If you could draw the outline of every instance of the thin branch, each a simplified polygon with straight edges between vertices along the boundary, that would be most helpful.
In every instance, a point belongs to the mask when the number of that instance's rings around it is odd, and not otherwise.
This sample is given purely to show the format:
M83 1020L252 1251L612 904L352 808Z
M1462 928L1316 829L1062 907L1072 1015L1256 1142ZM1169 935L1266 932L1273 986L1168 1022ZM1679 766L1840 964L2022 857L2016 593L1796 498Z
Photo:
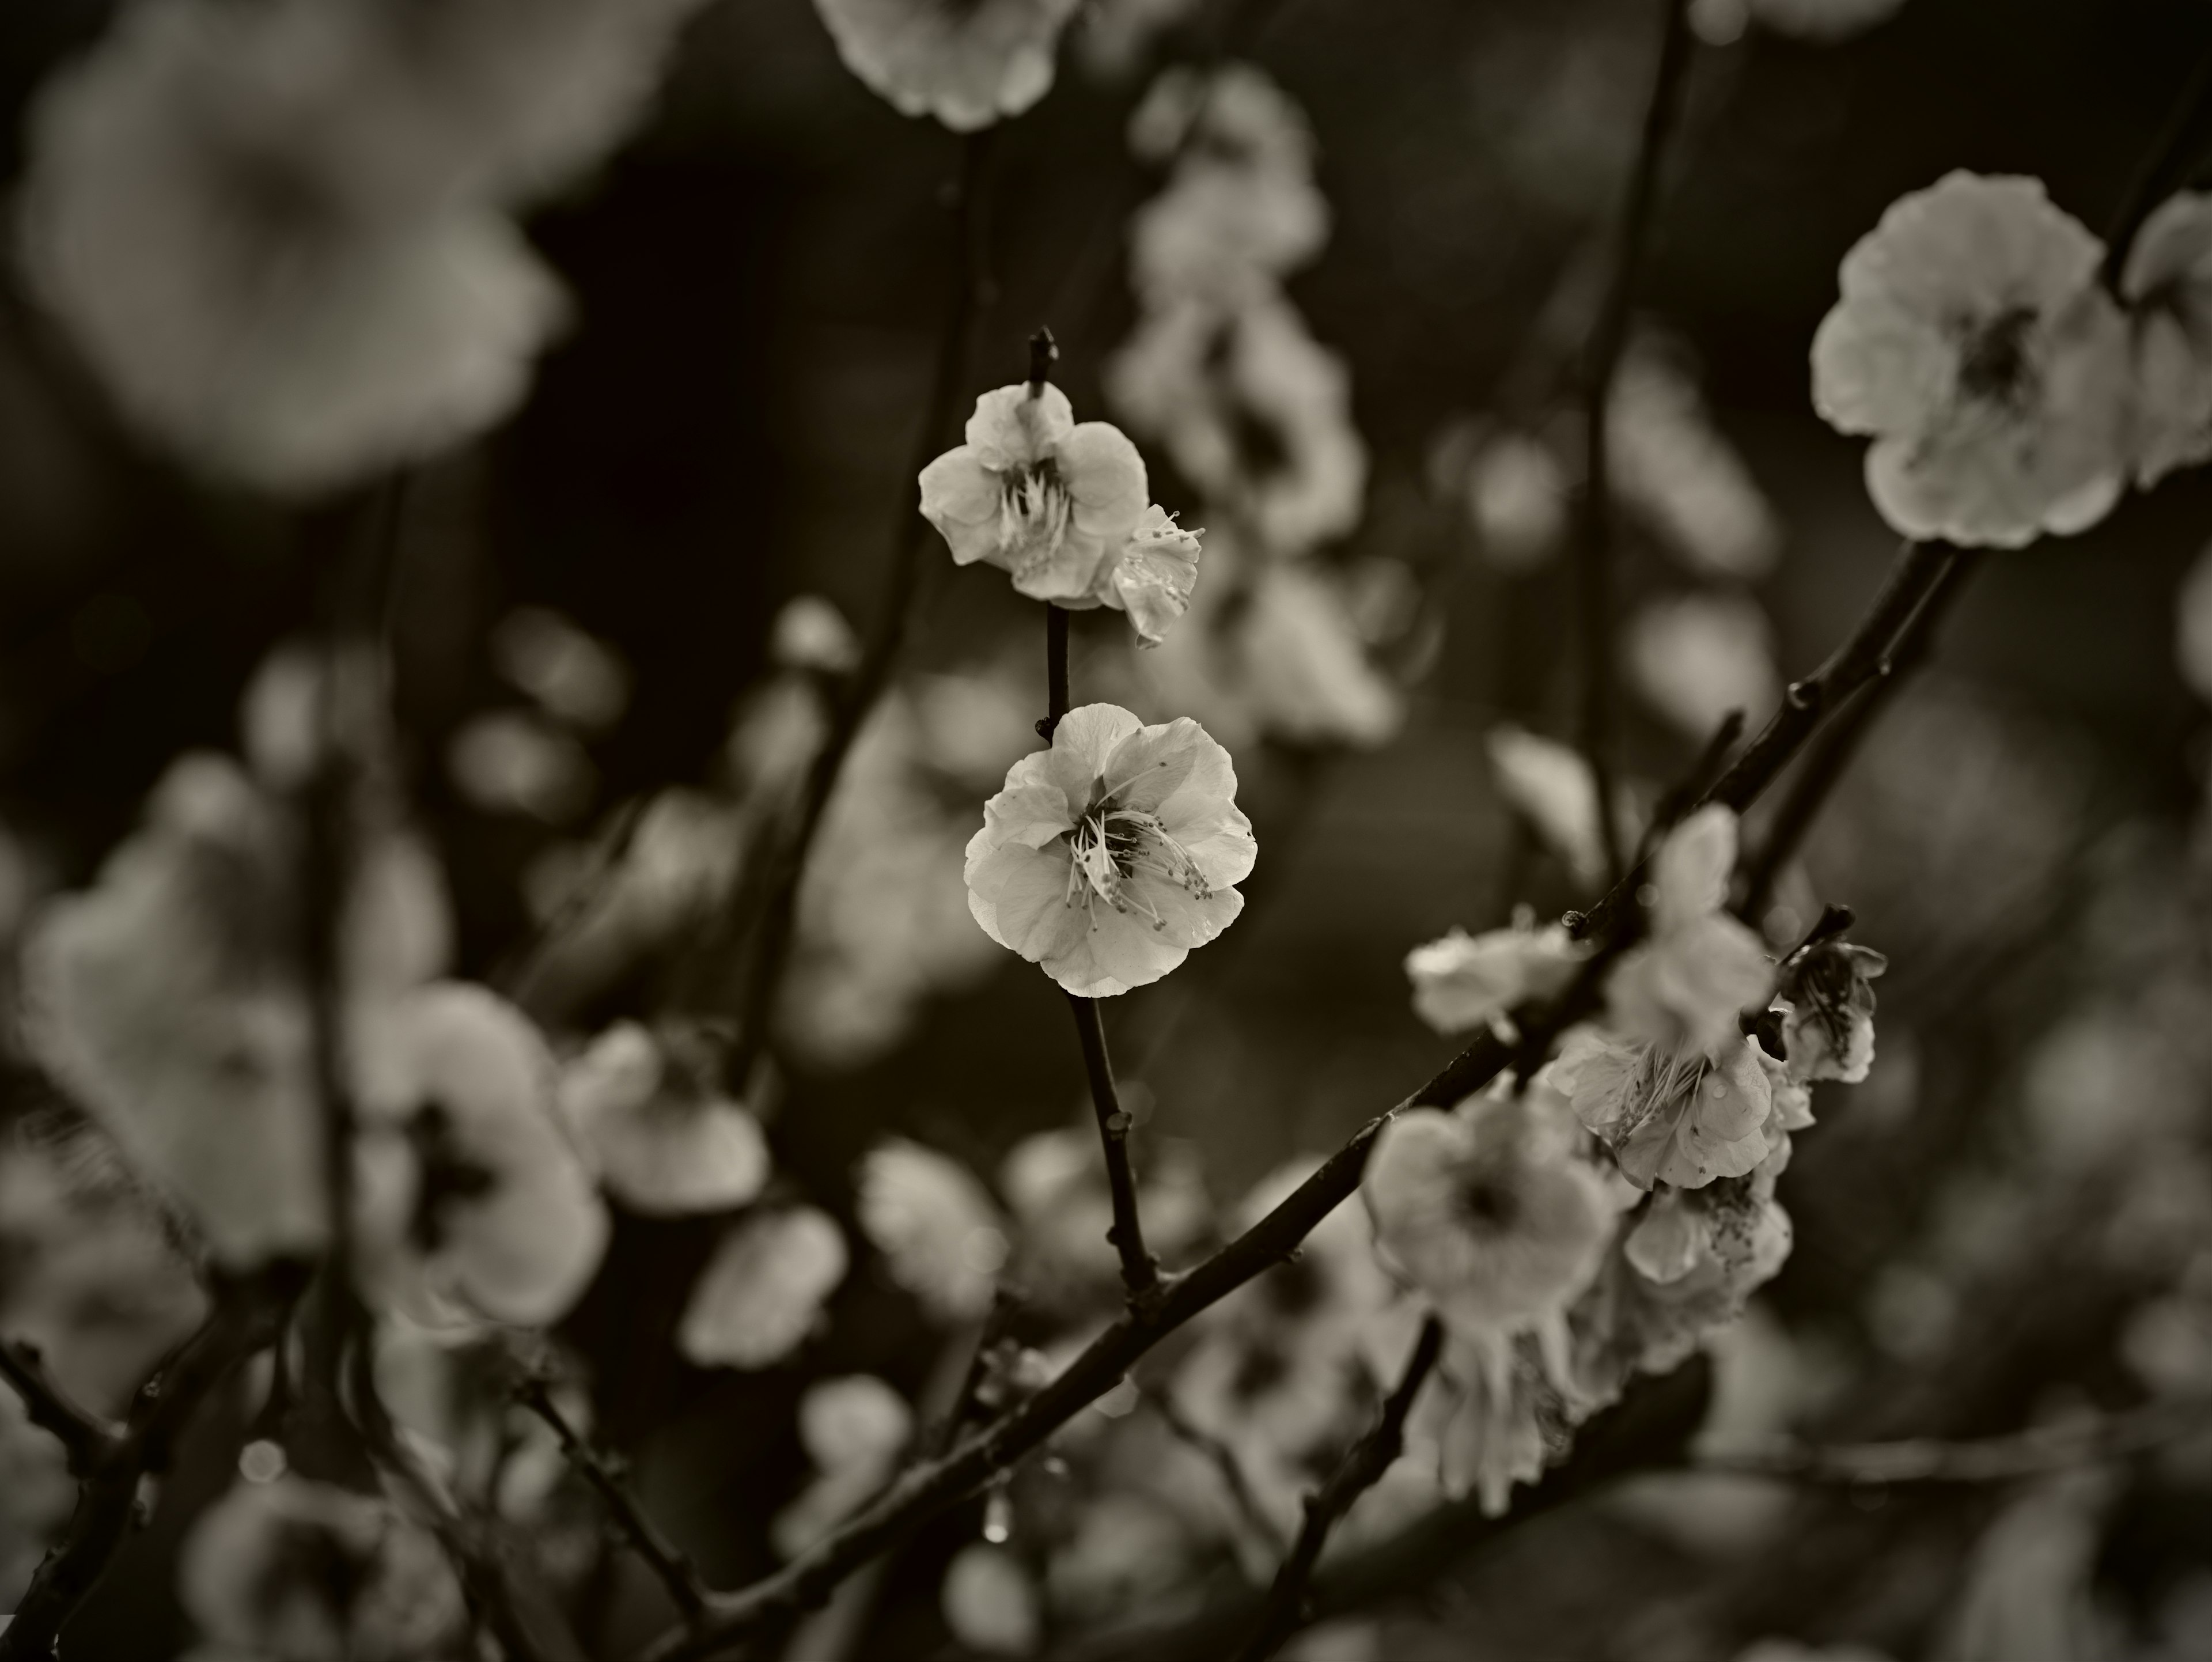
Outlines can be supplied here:
M1786 1440L1744 1450L1694 1457L1689 1470L1852 1488L1967 1485L2002 1482L2039 1476L2145 1452L2203 1428L2212 1415L2212 1403L2199 1400L2155 1402L2131 1411L2037 1428L2009 1435L1960 1441L1925 1439L1856 1445L1812 1446Z
M81 1478L89 1476L118 1442L118 1433L77 1404L49 1375L40 1349L27 1342L0 1340L0 1376L21 1398L29 1422L53 1434L64 1446L70 1474Z
M1039 735L1049 741L1071 704L1069 661L1070 613L1048 602L1046 607L1048 715L1036 724Z
M2156 138L2123 192L2104 235L2106 249L2101 276L2107 288L2117 289L2135 237L2163 195L2185 182L2191 147L2202 147L2204 118L2212 112L2212 45L2209 45L2164 120Z
M1221 1479L1243 1524L1259 1539L1278 1553L1285 1549L1279 1531L1261 1509L1236 1451L1222 1439L1195 1423L1176 1403L1170 1390L1142 1383L1138 1386L1142 1400L1156 1412L1172 1435L1207 1461Z
M1136 1191L1127 1143L1133 1120L1120 1103L1097 1000L1068 995L1081 1046L1108 1175L1113 1221L1107 1237L1119 1255L1121 1279L1132 1302L1151 1294L1159 1282L1157 1263L1146 1247L1139 1219Z
M111 1436L80 1487L76 1504L60 1543L47 1554L18 1604L12 1623L0 1632L0 1662L49 1662L63 1627L91 1594L132 1531L143 1479L167 1470L177 1440L203 1400L245 1359L270 1342L297 1293L300 1276L288 1266L258 1280L218 1288L213 1309L199 1330L153 1373L134 1397L131 1420L121 1434Z
M706 1609L706 1588L687 1556L666 1540L643 1512L637 1501L612 1465L573 1426L553 1399L546 1379L533 1373L525 1377L516 1387L517 1400L552 1429L567 1458L593 1489L624 1538L661 1581L672 1601L688 1621L696 1621Z
M1613 380L1626 339L1669 140L1677 125L1693 41L1688 24L1689 0L1662 0L1665 15L1661 46L1640 140L1617 229L1606 295L1593 327L1583 376L1584 478L1578 502L1577 581L1583 673L1578 743L1593 772L1608 882L1618 883L1624 873L1610 753L1610 714L1613 699L1613 528L1607 414Z
M1302 1531L1270 1590L1257 1631L1239 1653L1239 1662L1267 1662L1307 1619L1310 1583L1331 1530L1348 1512L1359 1497L1376 1484L1403 1451L1405 1423L1415 1400L1437 1361L1443 1341L1443 1326L1433 1313L1426 1318L1401 1378L1384 1403L1376 1427L1348 1452L1321 1489L1307 1497Z
M966 136L952 204L960 264L939 338L931 386L899 502L882 599L859 663L835 708L829 734L809 770L787 833L765 852L773 863L750 935L741 987L737 1044L727 1066L728 1078L740 1088L766 1042L766 1026L795 931L798 889L808 856L848 753L886 685L906 631L931 527L917 511L915 479L941 450L963 388L977 316L990 296L985 188L993 127ZM734 906L707 943L711 955L747 945L746 911L757 891L741 882L732 891Z
M1846 706L1812 746L1767 825L1765 839L1748 865L1746 895L1739 914L1756 927L1778 879L1880 717L1929 655L1945 619L1980 557L1981 551L1962 550L1942 572L1893 650L1882 658L1875 681Z

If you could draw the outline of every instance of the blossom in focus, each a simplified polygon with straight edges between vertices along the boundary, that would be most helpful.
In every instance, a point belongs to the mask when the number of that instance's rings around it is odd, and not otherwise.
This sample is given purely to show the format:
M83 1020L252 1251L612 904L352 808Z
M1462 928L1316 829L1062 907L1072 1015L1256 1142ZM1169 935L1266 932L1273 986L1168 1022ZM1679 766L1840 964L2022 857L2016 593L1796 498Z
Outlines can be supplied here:
M1484 1027L1498 1030L1516 1007L1528 1000L1551 997L1564 989L1589 950L1556 923L1540 929L1525 917L1509 927L1472 936L1456 927L1442 938L1413 949L1404 960L1417 1015L1440 1032L1452 1034Z
M1749 595L1690 594L1648 603L1634 615L1626 630L1626 657L1634 684L1650 705L1686 734L1703 740L1713 734L1731 711L1741 711L1754 730L1779 702L1783 685L1774 661L1771 631L1764 611Z
M1005 788L987 805L984 826L968 843L966 873L971 911L990 937L1040 965L1070 994L1093 997L1115 995L1160 978L1236 919L1243 901L1233 885L1250 873L1257 855L1249 821L1235 805L1236 777L1228 753L1188 718L1152 728L1115 706L1094 703L1064 715L1048 750L1025 758L1007 772Z
M1469 1334L1498 1336L1553 1322L1594 1278L1611 1230L1613 1210L1601 1175L1581 1154L1583 1134L1557 1095L1540 1087L1523 1093L1472 1098L1450 1112L1419 1107L1396 1115L1377 1137L1362 1178L1362 1193L1375 1223L1376 1247L1386 1261L1432 1302L1449 1324Z
M843 63L860 80L906 116L932 116L953 131L971 132L1028 110L1051 88L1059 35L1077 9L1078 0L968 0L949 6L905 0L816 0Z
M2148 216L2130 245L2120 282L2120 293L2131 308L2135 385L2134 399L2133 466L2137 482L2147 487L2172 472L2212 459L2212 194L2184 191L2167 199Z
M874 1495L890 1478L913 1432L913 1410L892 1387L872 1375L856 1375L821 1380L811 1386L799 1405L799 1439L818 1470L816 1479L772 1522L771 1540L785 1558L796 1556Z
M1953 172L1930 188L1900 198L1842 262L1840 301L1822 322L1813 347L1814 400L1821 415L1841 431L1873 436L1865 469L1875 506L1901 534L1974 545L2021 546L2044 533L2074 534L2098 522L2113 506L2126 479L2125 430L2130 380L2125 321L2097 280L2104 247L2083 226L2052 204L2037 180Z
M1607 982L1607 1002L1613 1022L1632 1037L1716 1056L1738 1034L1738 1019L1744 1011L1764 1006L1772 992L1774 969L1758 935L1723 910L1737 854L1737 816L1722 804L1698 810L1669 832L1653 858L1648 936L1620 958Z
M1802 1083L1829 1079L1854 1084L1865 1080L1874 1057L1875 995L1870 983L1888 967L1883 955L1871 949L1837 939L1816 943L1793 955L1782 968L1778 991L1790 1007L1782 1026L1790 1078Z
M883 1256L893 1278L916 1295L933 1312L951 1322L973 1321L989 1310L1009 1247L998 1208L979 1179L952 1159L902 1138L890 1138L871 1151L862 1163L857 1185L857 1213L863 1231Z
M632 1021L614 1025L562 1068L558 1087L559 1105L580 1146L589 1153L609 1190L627 1206L647 1215L672 1215L727 1209L745 1204L757 1195L769 1175L770 1158L762 1126L744 1106L724 1095L647 1029Z
M1170 627L1188 611L1198 578L1201 532L1182 529L1168 512L1156 504L1148 507L1109 569L1109 581L1100 597L1104 605L1126 612L1142 647L1157 647L1164 642Z
M179 1563L180 1598L210 1647L221 1654L276 1659L281 1662L407 1662L441 1653L459 1641L467 1621L462 1591L438 1540L380 1498L284 1474L268 1482L240 1482L196 1520L185 1541Z
M412 1318L431 1326L465 1325L478 1321L543 1326L566 1313L598 1269L611 1223L585 1165L561 1125L556 1099L556 1063L537 1029L520 1012L481 986L450 982L422 989L404 1004L392 1030L397 1060L384 1089L363 1097L356 1160L360 1208L357 1223L365 1278Z
M177 761L149 798L144 827L112 855L92 890L54 902L34 927L24 959L27 1036L34 1053L82 1100L146 1179L186 1213L219 1261L236 1268L319 1250L326 1234L321 1123L309 1082L309 1011L294 977L288 931L294 903L284 876L296 859L291 826L231 762L197 754Z
M1587 1025L1571 1030L1547 1077L1568 1099L1581 1123L1613 1148L1621 1172L1640 1189L1661 1184L1689 1189L1748 1172L1767 1157L1773 1146L1774 1087L1755 1039L1739 1036L1712 1052L1626 1038Z
M1010 572L1017 591L1033 598L1078 608L1098 606L1117 558L1147 508L1146 466L1133 443L1117 429L1103 422L1075 423L1066 394L1050 384L1018 384L982 394L966 427L966 442L931 462L920 476L921 511L945 538L957 564L984 561Z
M725 1236L692 1291L678 1328L678 1347L696 1366L758 1369L779 1361L798 1347L819 1323L827 1298L844 1279L849 1251L836 1222L817 1208L798 1207L750 1215Z

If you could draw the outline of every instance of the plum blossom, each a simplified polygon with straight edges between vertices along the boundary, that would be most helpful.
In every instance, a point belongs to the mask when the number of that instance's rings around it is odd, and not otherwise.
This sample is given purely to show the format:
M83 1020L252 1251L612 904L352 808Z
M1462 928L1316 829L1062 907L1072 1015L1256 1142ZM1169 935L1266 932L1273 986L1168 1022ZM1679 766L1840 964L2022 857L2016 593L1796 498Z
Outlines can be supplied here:
M787 1558L797 1555L875 1495L891 1476L913 1432L913 1410L892 1387L872 1375L855 1375L822 1380L811 1386L799 1405L799 1439L818 1470L815 1481L774 1519L770 1536L778 1551Z
M1822 322L1813 347L1814 403L1832 426L1874 437L1865 470L1875 506L1901 534L1973 545L2022 546L2043 533L2075 534L2100 521L2116 502L2128 472L2124 448L2130 385L2126 324L2096 279L2104 247L2082 225L2052 204L2037 180L1953 172L1928 189L1899 198L1842 262L1840 301Z
M815 1208L799 1207L750 1215L725 1237L693 1289L678 1330L678 1347L689 1360L702 1367L725 1366L747 1370L767 1367L794 1350L817 1326L828 1297L844 1279L849 1251L836 1221Z
M1001 387L980 398L966 429L966 443L935 459L921 476L921 512L945 538L957 564L986 562L1010 572L1018 592L1073 610L1108 606L1128 613L1143 644L1156 644L1187 607L1196 581L1198 533L1182 529L1158 505L1147 506L1146 467L1135 447L1119 429L1102 421L1076 423L1066 394L1047 382Z
M1737 851L1737 817L1723 805L1712 804L1697 812L1669 832L1652 861L1649 938L1623 955L1607 983L1612 1021L1633 1038L1716 1056L1737 1032L1741 1013L1764 1006L1772 991L1774 971L1758 935L1723 910Z
M1606 413L1615 490L1623 501L1648 522L1694 569L1711 575L1755 580L1772 570L1782 534L1774 514L1739 454L1713 424L1697 384L1670 354L1639 340L1621 364Z
M1582 1123L1612 1148L1623 1173L1641 1189L1662 1183L1689 1188L1749 1172L1770 1153L1775 1092L1755 1040L1739 1037L1714 1053L1626 1038L1583 1026L1571 1031L1548 1078L1568 1098Z
M1489 729L1484 745L1499 793L1564 861L1579 881L1593 884L1603 877L1607 865L1595 776L1586 759L1571 746L1504 721Z
M913 0L816 0L818 9L848 70L905 116L931 116L954 131L969 132L1024 113L1045 95L1053 84L1059 34L1077 9L1079 0L970 0L954 6L915 3Z
M407 1314L428 1326L467 1326L481 1321L541 1326L565 1314L598 1269L610 1223L585 1165L560 1123L556 1100L556 1062L529 1019L485 988L450 982L424 988L406 1001L392 1027L397 1062L380 1090L364 1096L356 1160L360 1194L356 1224L366 1280Z
M979 1179L952 1159L902 1138L890 1138L870 1152L863 1161L857 1185L857 1209L862 1230L884 1257L892 1275L935 1313L951 1321L973 1321L988 1311L1010 1247L997 1207Z
M2145 220L2130 247L2118 287L2132 310L2135 383L2133 464L2136 482L2147 487L2172 472L2212 459L2212 194L2185 191L2166 200Z
M1563 545L1567 532L1571 482L1565 467L1552 447L1534 435L1509 431L1492 436L1471 458L1464 478L1464 496L1468 515L1490 563L1502 571L1520 572L1540 567Z
M732 1208L753 1200L768 1179L771 1162L764 1135L755 1116L721 1093L680 1050L638 1024L626 1021L611 1028L561 1069L558 1104L580 1146L590 1153L608 1190L625 1204L643 1214L675 1215Z
M1250 873L1257 855L1249 821L1235 805L1236 777L1228 753L1189 718L1150 728L1115 705L1093 704L1070 711L1058 724L1049 749L1018 761L986 809L985 825L968 843L966 873L971 911L990 937L1041 966L1070 994L1091 997L1114 995L1161 977L1234 921L1243 903L1233 885Z
M270 1662L405 1662L445 1653L459 1641L467 1620L462 1590L437 1540L383 1499L287 1475L266 1482L240 1482L198 1519L185 1542L179 1565L181 1598L211 1650L205 1653L268 1658Z
M1460 928L1409 953L1405 961L1417 1015L1440 1032L1449 1034L1485 1027L1496 1031L1510 1030L1510 1012L1525 1001L1551 997L1564 989L1589 950L1558 924L1536 928L1531 916L1516 917L1512 926L1471 936Z
M1731 711L1742 711L1754 729L1778 703L1782 691L1768 619L1758 602L1747 594L1690 594L1649 602L1634 615L1626 631L1626 656L1635 685L1648 703L1686 733L1703 740L1711 735Z
M1869 948L1838 939L1813 943L1792 956L1783 966L1778 991L1790 1006L1782 1027L1790 1079L1802 1084L1826 1079L1856 1084L1866 1078L1874 1057L1875 995L1870 983L1888 967L1885 956Z
M978 1541L963 1548L948 1566L940 1596L940 1607L949 1630L963 1647L984 1655L1027 1656L1036 1650L1043 1635L1043 1616L1037 1589L1018 1556L1005 1549Z

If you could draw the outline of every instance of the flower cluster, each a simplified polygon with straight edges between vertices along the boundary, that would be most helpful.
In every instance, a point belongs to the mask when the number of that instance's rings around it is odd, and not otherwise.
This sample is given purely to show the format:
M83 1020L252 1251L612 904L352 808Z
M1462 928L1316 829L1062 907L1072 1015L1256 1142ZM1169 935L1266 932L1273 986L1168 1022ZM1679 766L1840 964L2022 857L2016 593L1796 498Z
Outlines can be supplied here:
M2115 295L2103 285L2107 252L2100 239L2050 201L2039 180L1956 173L1899 200L1842 262L1840 301L1823 323L1813 347L1814 404L1839 430L1873 436L1865 470L1875 507L1905 535L2014 548L2046 533L2075 534L2102 521L2131 479L2144 486L2212 453L2211 198L2184 192L2157 208L2127 248Z
M987 562L1009 572L1018 592L1071 611L1109 607L1126 612L1141 645L1158 646L1189 606L1199 573L1200 533L1181 528L1164 508L1147 502L1146 469L1133 442L1106 422L1074 423L1070 402L1059 388L1041 380L997 389L981 397L966 428L966 443L937 458L921 475L921 511L944 537L957 564Z
M690 0L609 7L593 0L465 0L420 16L364 0L238 7L208 0L153 0L124 9L108 38L44 88L34 107L21 229L30 279L131 419L198 466L268 490L321 491L431 454L502 418L524 396L532 358L565 318L566 296L509 215L601 154L633 123Z

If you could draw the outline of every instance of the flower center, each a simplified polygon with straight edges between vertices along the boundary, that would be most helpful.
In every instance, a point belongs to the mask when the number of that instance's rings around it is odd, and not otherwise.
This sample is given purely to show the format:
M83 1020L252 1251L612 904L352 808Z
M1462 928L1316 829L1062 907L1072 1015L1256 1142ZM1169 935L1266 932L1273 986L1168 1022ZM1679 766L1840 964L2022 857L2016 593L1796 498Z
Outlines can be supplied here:
M2035 368L2028 352L2028 335L2038 317L2034 308L2022 306L2012 307L1970 336L1960 362L1960 386L1968 398L2017 408L2031 400L2038 386Z
M1520 1199L1504 1172L1486 1169L1470 1173L1457 1191L1456 1201L1462 1221L1477 1233L1501 1233L1512 1228L1520 1213Z
M1206 900L1214 892L1188 851L1167 832L1159 819L1147 813L1116 807L1109 797L1094 805L1068 835L1073 857L1065 898L1066 905L1082 904L1089 910L1100 900L1119 912L1142 916L1157 930L1165 930L1166 916L1133 880L1146 876L1182 887L1195 899Z
M1066 539L1072 516L1072 499L1055 467L1049 461L1007 475L1002 486L999 542L1002 551L1016 557L1012 575L1018 578L1050 562Z

